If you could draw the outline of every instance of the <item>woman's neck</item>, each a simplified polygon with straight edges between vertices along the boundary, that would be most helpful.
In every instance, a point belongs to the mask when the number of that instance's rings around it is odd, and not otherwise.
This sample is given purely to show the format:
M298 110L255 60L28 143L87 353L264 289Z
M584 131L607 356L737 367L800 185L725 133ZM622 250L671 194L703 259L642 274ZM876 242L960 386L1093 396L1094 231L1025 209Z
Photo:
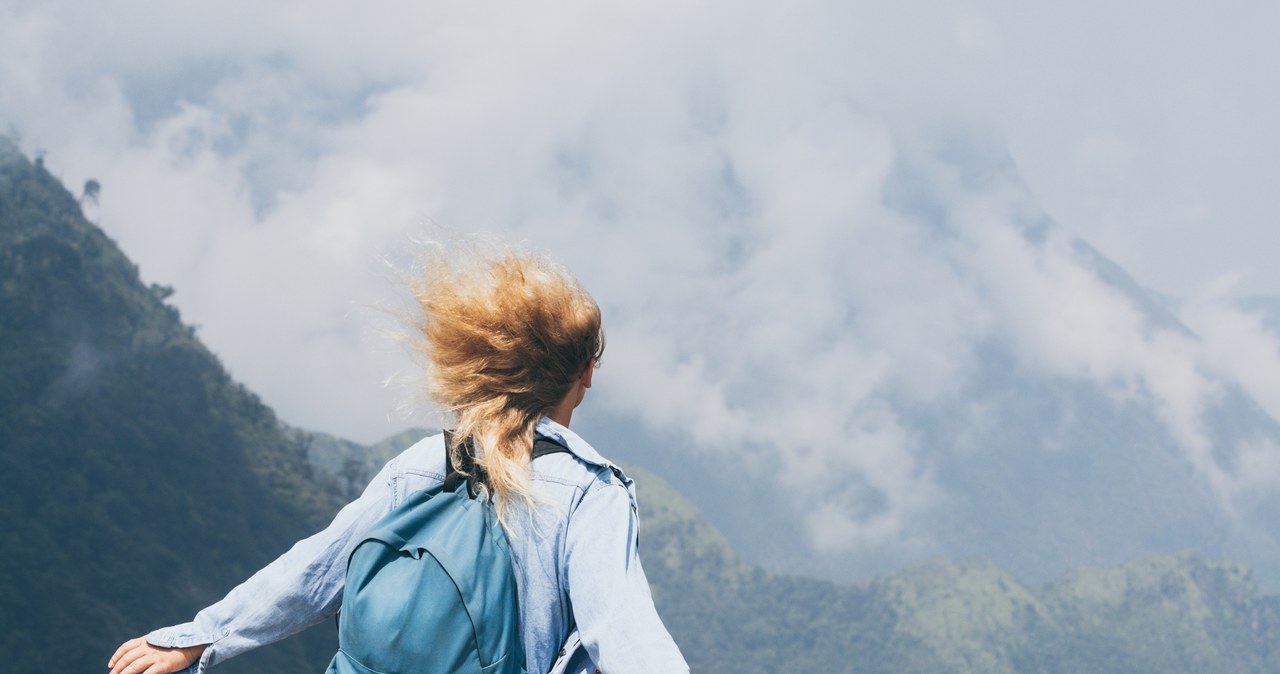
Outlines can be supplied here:
M568 429L574 411L584 398L588 387L584 383L585 378L579 378L573 385L557 406L547 413L547 417Z
M569 428L573 411L576 406L571 405L567 406L562 402L559 406L547 413L547 417L564 427Z

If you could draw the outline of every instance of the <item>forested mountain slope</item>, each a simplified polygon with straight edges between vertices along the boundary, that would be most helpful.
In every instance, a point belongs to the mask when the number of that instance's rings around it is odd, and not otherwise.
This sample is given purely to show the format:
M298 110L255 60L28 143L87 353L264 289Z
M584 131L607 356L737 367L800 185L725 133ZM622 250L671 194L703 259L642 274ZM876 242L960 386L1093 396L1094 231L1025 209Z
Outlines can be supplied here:
M21 156L9 142L0 138L0 520L0 649L8 672L99 672L120 641L166 624L183 621L328 518L340 504L334 490L317 481L307 462L304 447L284 432L274 413L249 391L236 383L163 299L168 289L143 285L136 268L107 236L83 218L78 202L48 172ZM280 646L223 671L262 672L319 671L332 627L313 637Z

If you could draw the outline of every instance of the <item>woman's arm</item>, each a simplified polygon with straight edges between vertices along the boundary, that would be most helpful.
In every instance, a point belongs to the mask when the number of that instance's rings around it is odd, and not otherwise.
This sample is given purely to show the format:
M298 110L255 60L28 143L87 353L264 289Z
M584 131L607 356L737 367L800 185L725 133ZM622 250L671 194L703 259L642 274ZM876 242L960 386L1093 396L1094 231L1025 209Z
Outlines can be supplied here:
M570 517L565 550L569 594L581 640L598 669L613 674L688 674L688 666L657 613L638 554L638 520L629 491L621 482L598 483L586 495Z
M392 461L379 473L358 499L344 507L324 530L295 544L291 549L228 593L224 599L200 611L191 622L160 629L123 644L110 661L111 674L166 674L185 670L199 674L210 666L244 652L294 634L336 612L340 605L348 558L364 533L392 508Z

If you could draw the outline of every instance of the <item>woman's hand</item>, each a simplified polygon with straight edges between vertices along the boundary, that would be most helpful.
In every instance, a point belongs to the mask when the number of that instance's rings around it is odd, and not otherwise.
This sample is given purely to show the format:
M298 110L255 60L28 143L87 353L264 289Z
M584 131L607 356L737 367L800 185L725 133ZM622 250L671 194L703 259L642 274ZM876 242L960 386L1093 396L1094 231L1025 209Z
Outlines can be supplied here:
M207 644L183 648L162 648L151 645L142 636L123 643L109 661L110 674L170 674L187 668L198 659L207 647Z

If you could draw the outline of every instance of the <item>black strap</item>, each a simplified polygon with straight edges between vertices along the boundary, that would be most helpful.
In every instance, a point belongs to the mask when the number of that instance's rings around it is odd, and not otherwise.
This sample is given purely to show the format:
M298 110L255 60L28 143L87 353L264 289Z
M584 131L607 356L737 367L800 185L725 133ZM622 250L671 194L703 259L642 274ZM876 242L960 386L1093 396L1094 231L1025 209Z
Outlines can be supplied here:
M474 498L475 492L472 484L472 479L475 474L474 455L472 444L469 440L460 448L460 466L455 467L453 460L453 432L445 429L444 433L445 449L445 477L443 489L448 492L456 491L461 482L465 480L468 484L469 491Z
M559 453L571 453L571 451L564 445L552 439L543 437L536 437L533 447L532 455L532 459L536 459L550 454Z
M473 443L470 439L460 448L460 465L455 467L453 463L453 454L451 450L453 439L453 432L445 429L444 433L446 462L445 467L446 474L443 489L449 492L455 491L465 480L469 495L474 499L478 494L480 485L487 484L487 475L483 467L476 464ZM533 445L531 460L555 453L572 453L565 445L548 438L536 437Z

